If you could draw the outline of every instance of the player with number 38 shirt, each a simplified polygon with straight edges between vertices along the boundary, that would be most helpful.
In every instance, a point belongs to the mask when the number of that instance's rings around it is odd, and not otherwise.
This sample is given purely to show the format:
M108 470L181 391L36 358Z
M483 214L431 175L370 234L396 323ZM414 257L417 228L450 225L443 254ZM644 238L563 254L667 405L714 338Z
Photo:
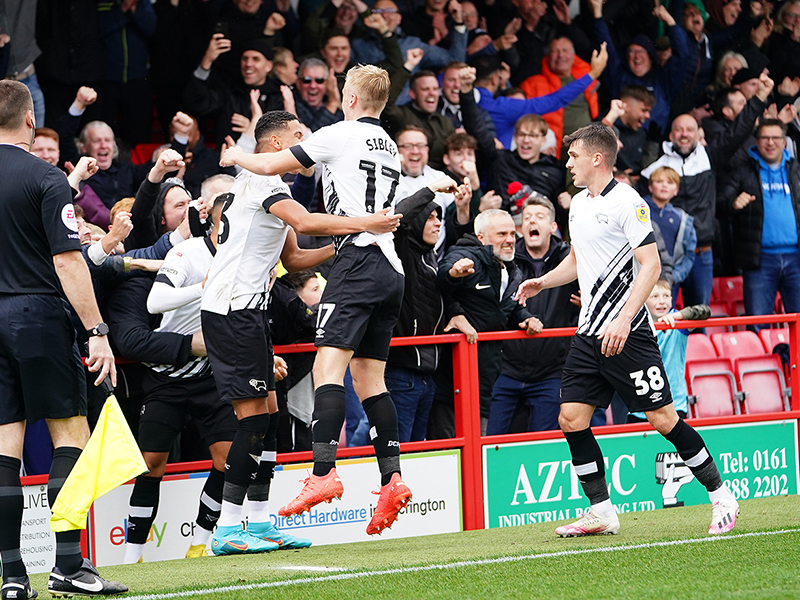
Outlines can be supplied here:
M592 507L578 521L557 528L556 533L564 537L617 533L620 525L606 482L603 454L590 428L590 419L596 407L607 408L615 390L631 412L643 411L648 422L672 444L697 481L706 487L712 504L711 534L726 533L734 528L739 509L738 503L724 485L712 454L699 434L677 415L648 312L644 306L660 274L660 263L647 205L631 187L614 180L613 173L619 142L611 129L599 124L590 124L565 137L564 144L570 154L567 164L576 186L587 188L574 196L570 209L571 254L554 269L541 277L527 280L518 287L517 296L521 304L542 290L578 279L582 293L582 306L578 327L563 370L559 422L571 451L573 468Z
M334 468L339 435L345 416L344 375L349 363L355 388L370 422L373 443L381 476L381 492L373 517L367 528L369 534L380 533L395 522L399 511L411 500L411 492L400 476L398 419L395 408L384 382L384 371L392 333L400 312L404 285L401 263L395 251L392 235L364 232L335 238L337 255L319 306L316 337L318 352L314 363L315 403L312 424L314 469L298 497L278 511L283 516L301 513L321 502L342 497L343 485ZM368 65L353 68L348 72L343 90L343 110L346 121L320 129L309 139L274 155L248 155L236 150L226 150L220 162L224 165L235 164L259 174L271 175L320 164L323 170L324 199L327 213L352 217L362 216L392 208L400 176L400 164L396 145L380 126L379 117L388 99L391 82L385 70Z

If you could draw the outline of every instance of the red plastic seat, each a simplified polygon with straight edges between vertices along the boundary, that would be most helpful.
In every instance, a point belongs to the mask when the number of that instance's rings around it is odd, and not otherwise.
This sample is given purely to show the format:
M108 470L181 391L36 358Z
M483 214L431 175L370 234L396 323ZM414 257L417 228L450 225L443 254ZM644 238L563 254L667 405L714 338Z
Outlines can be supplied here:
M764 344L764 351L770 355L778 344L789 344L789 327L783 327L780 329L763 329L758 332L758 335L761 339L761 343Z
M710 302L711 318L719 318L731 316L728 303L722 302ZM719 333L724 333L730 331L730 327L723 326L705 327L707 336L708 335Z
M761 356L737 358L734 362L735 373L741 390L745 395L745 412L749 414L788 411L790 391L786 384L780 358L773 353Z
M717 353L715 348L710 339L707 335L700 333L693 333L688 336L687 344L686 361L717 358Z
M724 277L716 278L712 284L712 295L715 300L728 303L732 303L743 300L743 279L740 275L736 277Z
M726 416L736 415L741 413L740 405L743 395L738 391L730 359L726 358L718 358L686 362L686 377L688 389L690 410L693 417L698 418Z
M711 335L711 339L720 357L726 357L732 359L745 356L764 355L764 348L757 334L751 331L738 331L727 333L719 333Z
M136 145L133 149L131 159L132 162L137 165L145 164L151 160L153 152L164 144L154 143L145 143Z

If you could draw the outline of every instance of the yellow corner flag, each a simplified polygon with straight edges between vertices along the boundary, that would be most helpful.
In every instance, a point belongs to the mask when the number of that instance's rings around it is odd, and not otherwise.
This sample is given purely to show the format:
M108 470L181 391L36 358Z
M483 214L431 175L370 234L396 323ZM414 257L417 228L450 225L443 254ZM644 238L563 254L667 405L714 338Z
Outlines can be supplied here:
M51 530L59 532L86 528L87 515L94 500L118 486L147 471L146 465L116 398L112 393L107 398L94 431L59 493L52 510L53 514L50 521Z

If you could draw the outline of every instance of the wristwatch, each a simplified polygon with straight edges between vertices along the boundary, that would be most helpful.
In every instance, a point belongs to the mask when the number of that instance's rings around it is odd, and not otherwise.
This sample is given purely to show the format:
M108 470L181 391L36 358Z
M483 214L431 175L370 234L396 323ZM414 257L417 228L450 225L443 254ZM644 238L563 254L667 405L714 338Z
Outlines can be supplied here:
M86 331L88 337L103 336L108 335L109 331L109 327L106 323L100 322L94 327Z

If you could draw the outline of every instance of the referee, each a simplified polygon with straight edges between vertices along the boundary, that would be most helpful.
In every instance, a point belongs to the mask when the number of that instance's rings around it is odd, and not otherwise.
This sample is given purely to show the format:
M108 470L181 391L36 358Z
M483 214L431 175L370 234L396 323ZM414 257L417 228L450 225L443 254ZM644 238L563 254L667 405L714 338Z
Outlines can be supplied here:
M20 532L23 513L23 496L20 479L21 458L26 421L46 419L55 449L48 481L48 500L51 507L89 437L85 376L64 295L78 314L89 335L89 370L98 373L95 385L99 385L108 374L116 384L115 362L106 335L109 329L103 322L92 291L90 276L81 252L70 187L62 171L29 153L36 128L32 98L25 84L10 80L0 81L0 166L3 184L0 188L0 220L5 230L0 242L0 436L0 558L2 562L2 600L34 598L38 593L31 588L20 550ZM56 560L47 586L51 596L108 595L128 591L126 586L102 579L89 561L81 558L79 530L56 533Z

